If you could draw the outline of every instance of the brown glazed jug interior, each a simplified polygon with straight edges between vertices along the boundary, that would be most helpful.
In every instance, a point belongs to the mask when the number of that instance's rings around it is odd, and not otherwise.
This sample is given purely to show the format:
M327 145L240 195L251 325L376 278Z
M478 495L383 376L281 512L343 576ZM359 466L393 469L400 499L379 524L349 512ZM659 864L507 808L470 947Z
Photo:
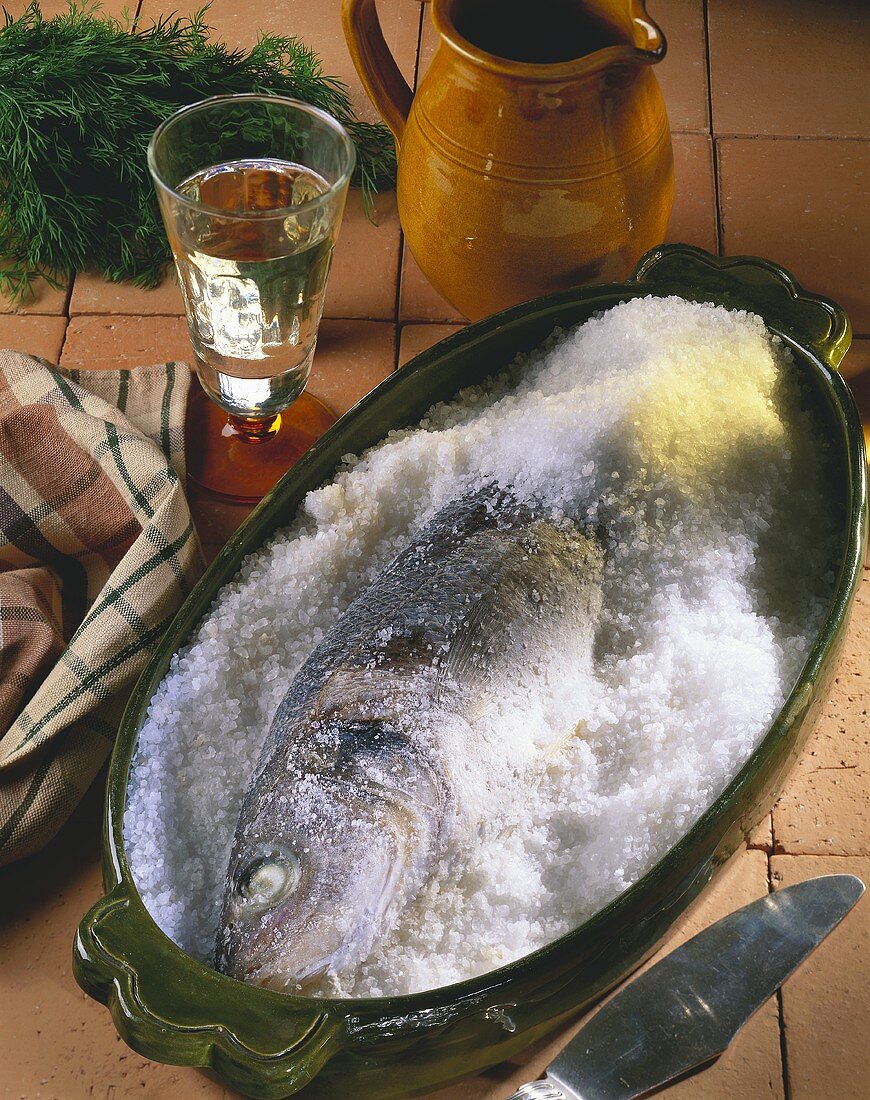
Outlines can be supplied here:
M406 239L423 272L446 299L473 320L517 302L572 285L623 280L646 251L664 239L673 198L673 163L666 113L652 65L664 56L665 40L639 0L432 0L432 17L440 39L434 57L413 98L384 43L373 0L344 0L345 27L351 52L367 90L396 135L399 146L398 209Z
M595 11L575 0L538 0L533 4L519 0L467 0L450 6L447 13L457 34L474 46L501 59L531 64L552 64L578 59L613 45L632 44L625 28L608 19L606 11Z

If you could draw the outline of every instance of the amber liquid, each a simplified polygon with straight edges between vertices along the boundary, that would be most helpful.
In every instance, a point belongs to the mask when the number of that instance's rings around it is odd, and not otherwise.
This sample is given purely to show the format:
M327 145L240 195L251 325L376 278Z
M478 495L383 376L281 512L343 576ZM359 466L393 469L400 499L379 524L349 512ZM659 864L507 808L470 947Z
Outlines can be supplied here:
M335 237L335 213L315 200L329 189L326 181L305 166L273 159L228 162L205 169L183 182L177 190L202 205L181 208L171 241L186 305L191 337L203 389L228 413L237 417L266 420L290 405L304 389L310 370Z

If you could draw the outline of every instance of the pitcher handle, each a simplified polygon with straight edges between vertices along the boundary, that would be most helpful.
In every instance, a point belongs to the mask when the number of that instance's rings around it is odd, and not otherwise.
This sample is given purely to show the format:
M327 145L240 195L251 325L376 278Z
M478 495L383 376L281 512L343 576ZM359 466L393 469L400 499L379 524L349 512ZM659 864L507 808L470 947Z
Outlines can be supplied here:
M342 0L342 17L345 36L353 62L367 93L393 134L398 145L401 141L413 95L384 39L374 0Z

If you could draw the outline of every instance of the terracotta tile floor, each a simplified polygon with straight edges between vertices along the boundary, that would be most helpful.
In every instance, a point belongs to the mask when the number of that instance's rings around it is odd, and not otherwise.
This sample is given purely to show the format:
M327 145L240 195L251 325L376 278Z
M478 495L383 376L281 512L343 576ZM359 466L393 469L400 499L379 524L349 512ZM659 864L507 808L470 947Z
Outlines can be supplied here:
M712 118L717 134L807 137L870 138L870 114L867 101L868 59L870 55L870 21L865 0L836 0L823 6L816 0L768 0L754 4L741 0L715 0L709 6L710 74L712 90Z
M867 79L870 28L864 0L648 0L672 47L660 71L674 133L678 195L669 236L718 251L759 253L788 265L808 288L828 294L849 308L857 337L842 369L870 421L870 287L868 281L870 138ZM148 1063L119 1042L106 1012L79 992L70 975L70 940L75 923L99 892L97 833L100 793L96 788L55 843L38 856L0 874L0 1097L69 1100L98 1096L152 1100L230 1095L199 1073ZM776 806L672 939L672 944L747 900L804 877L841 870L870 875L868 660L870 649L870 583L867 579L856 607L838 677L813 737ZM870 901L865 900L822 949L751 1022L725 1056L708 1071L667 1090L667 1096L719 1100L840 1100L867 1095L868 934ZM333 269L312 388L341 412L404 361L455 330L463 318L428 285L402 241L392 195L380 197L374 223L365 218L358 195L350 202ZM172 278L154 292L111 286L84 274L68 289L43 288L23 307L0 303L0 342L71 365L131 365L190 355L179 294ZM343 44L337 0L216 0L207 18L232 45L251 44L258 28L299 34L322 54L327 70L345 79L365 117L373 118ZM426 7L415 0L378 0L386 35L408 80L426 70L435 41ZM567 1033L525 1059L438 1094L438 1100L501 1100L545 1065ZM193 501L203 539L211 553L243 516L244 510ZM167 9L161 0L142 0L146 18ZM126 4L112 0L103 7L119 15ZM45 0L46 13L60 4Z

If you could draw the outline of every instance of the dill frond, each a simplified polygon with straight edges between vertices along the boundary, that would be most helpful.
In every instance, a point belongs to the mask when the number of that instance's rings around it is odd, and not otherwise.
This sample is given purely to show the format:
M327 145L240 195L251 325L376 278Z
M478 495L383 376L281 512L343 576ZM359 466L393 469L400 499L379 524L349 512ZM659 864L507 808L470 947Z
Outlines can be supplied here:
M146 162L146 148L156 126L178 108L215 94L250 91L291 96L326 110L347 126L358 152L355 180L369 200L374 190L395 181L394 141L385 127L356 120L343 83L324 74L319 57L297 38L263 34L251 50L233 50L209 37L205 7L191 17L165 16L141 29L132 29L131 20L107 17L93 5L71 3L67 11L45 20L36 0L17 19L5 11L0 33L0 289L14 298L26 297L32 280L89 268L111 279L148 287L157 284L170 255Z

